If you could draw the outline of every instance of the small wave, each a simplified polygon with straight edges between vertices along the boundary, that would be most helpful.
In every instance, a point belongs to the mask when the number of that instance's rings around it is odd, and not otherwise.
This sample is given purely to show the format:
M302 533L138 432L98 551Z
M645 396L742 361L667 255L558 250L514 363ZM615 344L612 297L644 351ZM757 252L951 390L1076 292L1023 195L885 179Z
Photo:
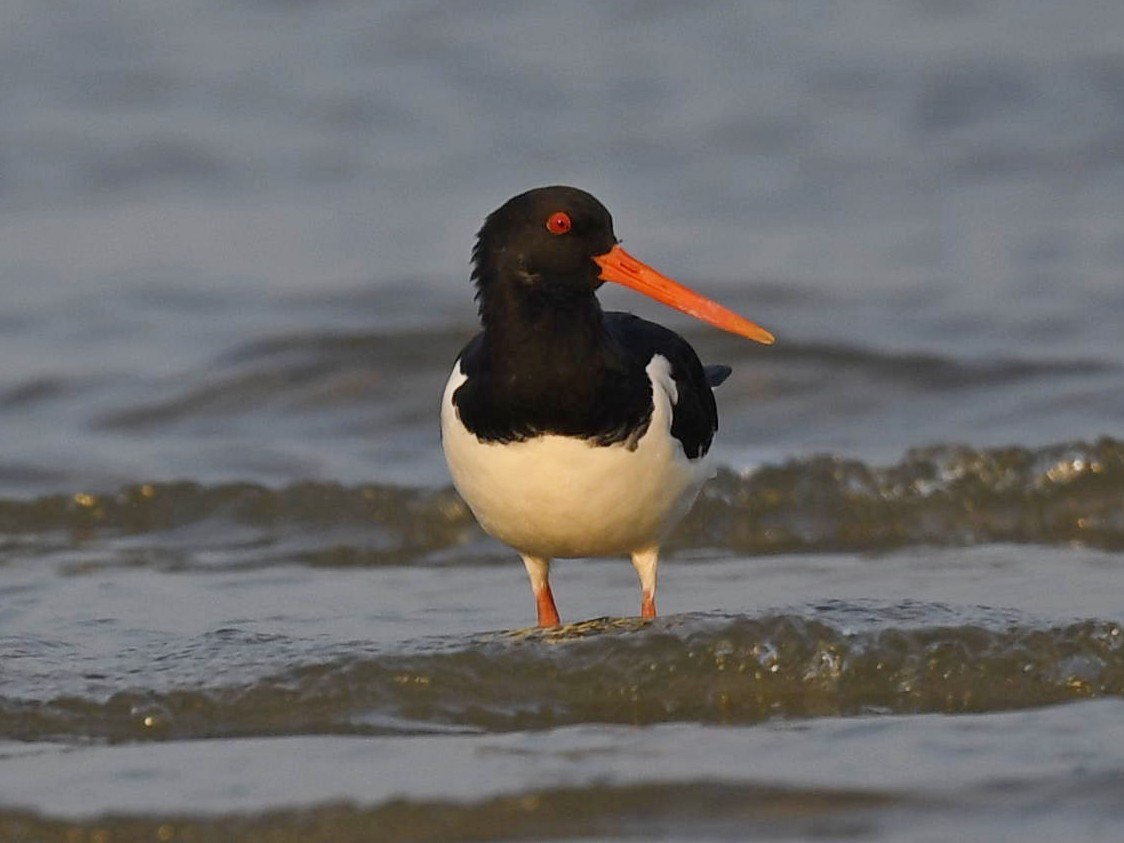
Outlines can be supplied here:
M289 411L305 413L313 410L402 401L407 404L422 403L429 409L442 386L463 338L446 332L400 331L388 334L328 334L284 335L247 344L223 355L185 381L181 375L164 387L153 387L160 397L115 410L99 418L97 426L112 430L149 430L201 418L243 416L268 407L270 413Z
M0 732L18 740L96 739L126 741L320 733L409 734L530 730L593 722L643 725L667 722L750 724L773 718L805 718L869 713L982 712L1024 708L1084 698L1124 694L1124 633L1117 622L1089 620L1053 625L990 610L963 611L912 603L893 606L835 603L796 612L761 616L681 615L648 624L638 620L599 620L545 632L537 630L428 641L385 653L361 652L297 667L241 687L122 690L107 697L0 700ZM957 622L939 623L919 619L943 617Z
M600 781L584 787L546 787L469 802L454 800L394 799L372 807L338 804L246 815L207 817L113 816L86 823L44 818L28 812L0 812L0 829L15 828L25 840L146 840L300 841L380 840L401 843L430 843L434 841L588 839L671 839L672 834L695 840L700 826L717 839L741 840L783 832L785 838L821 837L836 830L849 838L876 828L871 810L926 806L923 800L909 795L844 789L772 787L753 784L688 780L663 783L622 784Z
M996 542L1057 544L1074 543L1108 549L1124 548L1124 442L1106 438L1093 443L1069 443L1034 449L1016 447L985 449L948 445L912 450L896 466L876 467L858 461L826 456L765 467L746 478L725 470L707 488L675 539L680 545L720 547L743 552L876 551L911 545L962 545Z
M742 553L876 552L912 545L964 545L995 542L1055 544L1074 543L1105 549L1124 549L1124 442L1106 438L1093 443L1075 442L1039 448L976 449L949 445L910 451L898 464L882 467L831 456L805 458L762 468L746 476L726 470L704 489L698 504L672 538L671 547L711 547ZM374 485L353 486L311 482L275 489L249 483L206 486L193 482L135 484L111 493L82 492L46 496L31 500L0 500L0 531L51 547L102 537L156 535L192 524L209 523L214 541L222 542L224 524L261 529L271 551L256 554L257 564L274 564L278 559L330 566L431 563L448 563L453 552L459 565L475 561L465 549L482 536L467 508L451 489L419 489Z

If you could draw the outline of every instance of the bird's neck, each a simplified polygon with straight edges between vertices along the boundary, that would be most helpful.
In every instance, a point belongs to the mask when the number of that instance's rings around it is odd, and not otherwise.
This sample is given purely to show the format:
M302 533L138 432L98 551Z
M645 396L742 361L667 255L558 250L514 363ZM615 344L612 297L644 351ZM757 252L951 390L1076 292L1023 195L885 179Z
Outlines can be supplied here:
M608 341L601 308L592 290L575 291L573 287L557 288L544 284L536 287L518 289L504 288L492 291L500 295L490 296L482 310L485 352L495 372L502 372L514 379L531 377L543 387L554 381L562 382L576 374L586 379L594 377L605 362Z
M472 356L470 378L454 396L462 420L475 435L486 441L508 441L544 434L592 438L603 445L624 441L644 428L652 405L648 379L636 376L636 362L614 338L589 284L584 291L575 285L557 286L481 287L484 330Z

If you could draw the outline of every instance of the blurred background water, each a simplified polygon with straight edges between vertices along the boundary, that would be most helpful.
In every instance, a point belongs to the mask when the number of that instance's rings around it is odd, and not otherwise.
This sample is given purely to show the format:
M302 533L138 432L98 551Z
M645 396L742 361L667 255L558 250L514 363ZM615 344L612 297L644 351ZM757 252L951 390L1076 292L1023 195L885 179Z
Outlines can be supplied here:
M1124 6L1092 0L523 3L248 0L163 3L11 0L0 7L0 330L0 838L17 839L349 839L933 839L1117 839L1124 797L1120 583L1124 530ZM612 290L602 300L682 329L708 361L732 363L715 454L724 469L673 542L657 624L623 621L637 598L630 566L611 559L565 563L555 574L565 619L606 617L550 635L503 632L531 621L531 603L517 559L480 534L448 485L439 447L435 407L454 355L476 329L467 258L483 217L514 193L551 182L578 185L604 200L629 251L774 330L778 345L762 350Z

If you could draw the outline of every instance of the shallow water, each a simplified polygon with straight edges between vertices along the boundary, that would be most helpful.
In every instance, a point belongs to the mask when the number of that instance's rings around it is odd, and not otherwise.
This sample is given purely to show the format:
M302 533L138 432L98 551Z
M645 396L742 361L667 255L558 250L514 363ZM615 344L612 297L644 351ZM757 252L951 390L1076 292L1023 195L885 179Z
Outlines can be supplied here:
M0 9L0 337L0 840L441 840L528 839L1117 840L1124 815L1124 621L1120 600L1124 553L1124 60L1124 7L1101 3L481 4L318 2L18 3ZM640 623L635 573L621 560L560 561L553 577L565 628L539 633L519 560L481 533L448 485L437 439L436 403L454 355L475 329L466 258L483 216L512 193L546 182L574 182L606 200L630 252L746 313L779 335L771 349L728 338L612 290L603 299L682 329L705 359L735 366L719 397L718 474L671 542L661 572L660 619Z

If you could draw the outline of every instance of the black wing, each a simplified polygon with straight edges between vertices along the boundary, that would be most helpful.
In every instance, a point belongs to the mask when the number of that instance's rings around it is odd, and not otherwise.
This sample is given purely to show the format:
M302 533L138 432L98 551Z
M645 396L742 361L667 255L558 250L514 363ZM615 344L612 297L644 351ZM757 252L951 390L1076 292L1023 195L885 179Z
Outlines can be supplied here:
M712 366L704 368L693 348L680 336L669 329L627 313L611 312L605 314L605 323L611 337L645 366L656 353L668 360L679 397L673 407L671 434L680 441L688 458L696 459L705 455L709 449L718 426L717 410L711 386L722 382L731 370L724 366Z

